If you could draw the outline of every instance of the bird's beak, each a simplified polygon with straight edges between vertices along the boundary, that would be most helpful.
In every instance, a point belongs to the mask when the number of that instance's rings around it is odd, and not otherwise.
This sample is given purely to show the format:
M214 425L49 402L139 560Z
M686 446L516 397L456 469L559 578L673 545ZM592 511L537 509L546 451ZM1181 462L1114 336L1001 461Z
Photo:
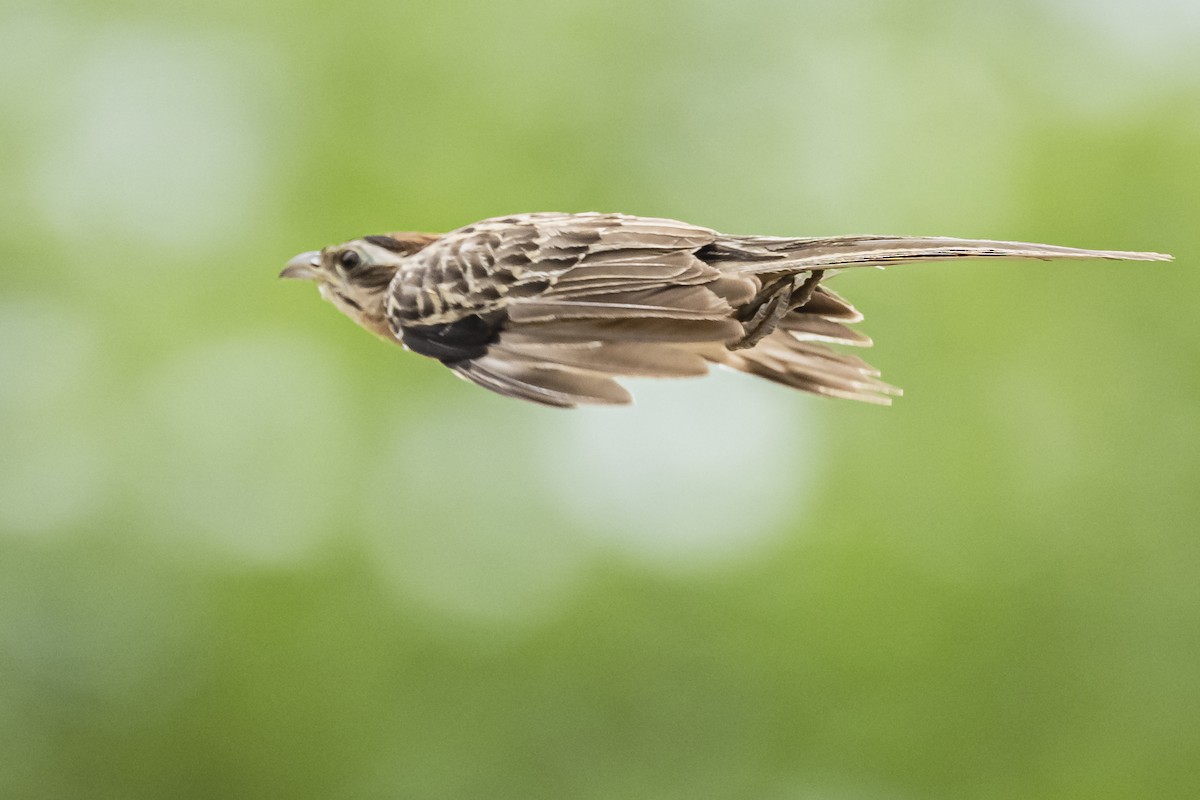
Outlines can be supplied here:
M310 251L298 255L292 258L278 276L284 279L315 280L318 278L317 268L320 262L320 253L316 251Z

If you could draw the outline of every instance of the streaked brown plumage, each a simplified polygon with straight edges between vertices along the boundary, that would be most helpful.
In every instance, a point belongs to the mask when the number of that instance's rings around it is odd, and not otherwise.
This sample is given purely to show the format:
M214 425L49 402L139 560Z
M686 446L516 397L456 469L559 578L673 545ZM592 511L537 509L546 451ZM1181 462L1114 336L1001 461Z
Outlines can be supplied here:
M711 364L720 364L808 392L884 404L900 391L878 379L879 373L857 357L836 351L827 344L869 346L870 339L847 326L863 316L822 282L842 268L944 259L989 258L1169 260L1170 256L1146 252L1097 251L1038 244L927 237L863 236L800 238L726 235L679 221L612 214L539 213L488 219L446 234L401 233L367 237L294 257L280 276L315 280L324 296L363 327L420 354L440 360L460 376L499 393L552 406L571 407L583 403L628 403L632 397L615 379L620 376L680 377L705 374Z

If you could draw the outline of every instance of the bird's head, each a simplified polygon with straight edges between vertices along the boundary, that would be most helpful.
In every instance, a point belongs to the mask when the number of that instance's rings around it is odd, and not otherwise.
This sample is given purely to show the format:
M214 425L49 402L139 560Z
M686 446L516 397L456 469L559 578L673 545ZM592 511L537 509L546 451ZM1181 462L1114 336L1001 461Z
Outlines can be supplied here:
M421 249L436 239L436 235L408 233L364 237L315 251L301 253L290 260L280 274L280 278L315 281L321 295L361 326L387 338L393 337L385 320L385 305L388 286L405 258Z

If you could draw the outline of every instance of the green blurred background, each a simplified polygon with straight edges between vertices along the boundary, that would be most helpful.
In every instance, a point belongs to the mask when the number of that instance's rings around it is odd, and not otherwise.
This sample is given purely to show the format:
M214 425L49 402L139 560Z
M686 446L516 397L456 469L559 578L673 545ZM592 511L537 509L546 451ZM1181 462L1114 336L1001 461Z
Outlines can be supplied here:
M1159 798L1200 796L1200 224L1200 7L1192 0L741 2L289 3L8 0L0 11L0 602L0 798L766 798L773 800L936 798ZM929 233L1174 252L1175 264L948 263L842 275L833 285L866 312L874 362L909 393L891 410L807 397L738 375L637 385L638 407L557 412L495 397L358 330L304 286L274 279L293 253L387 229L443 230L509 211L594 209L671 216L741 234Z

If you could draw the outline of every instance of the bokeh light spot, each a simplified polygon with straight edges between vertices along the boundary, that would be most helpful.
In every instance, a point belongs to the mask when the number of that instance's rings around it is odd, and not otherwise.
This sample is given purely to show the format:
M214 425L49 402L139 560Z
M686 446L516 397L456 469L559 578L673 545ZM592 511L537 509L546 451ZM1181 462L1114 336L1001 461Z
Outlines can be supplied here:
M443 407L427 415L420 427L407 427L386 445L367 510L367 531L379 565L403 598L414 600L440 613L475 623L527 626L553 616L581 578L593 548L565 519L554 514L554 505L538 478L541 467L536 431L548 410L488 396L479 400L487 414L472 413L468 408Z
M87 517L102 503L106 481L94 426L88 425L88 417L101 413L94 394L85 390L96 373L98 336L95 326L79 313L68 311L60 304L37 298L19 298L0 301L0 438L5 444L0 466L0 532L39 532L62 528Z
M263 55L234 40L150 30L115 28L89 41L66 60L74 66L61 88L65 119L56 121L45 140L34 178L34 198L49 223L66 235L120 235L163 246L205 247L208 241L225 241L250 225L254 215L246 213L264 193L265 168L271 161L267 125L258 119L261 108L241 75L249 70L264 77L271 73L256 63ZM129 265L161 269L159 259L141 258Z
M540 478L548 484L563 513L605 542L646 565L669 570L716 566L760 550L783 534L781 523L802 510L812 491L810 464L819 458L820 447L806 418L808 405L819 400L797 396L745 376L717 370L706 380L630 382L638 400L635 408L589 409L547 418L539 428L542 450Z
M130 423L146 461L135 485L143 505L157 519L159 533L249 563L285 561L310 553L323 536L335 534L346 482L328 479L330 475L349 474L358 454L333 359L325 349L310 342L267 338L234 340L208 345L181 355L151 382L136 420Z

